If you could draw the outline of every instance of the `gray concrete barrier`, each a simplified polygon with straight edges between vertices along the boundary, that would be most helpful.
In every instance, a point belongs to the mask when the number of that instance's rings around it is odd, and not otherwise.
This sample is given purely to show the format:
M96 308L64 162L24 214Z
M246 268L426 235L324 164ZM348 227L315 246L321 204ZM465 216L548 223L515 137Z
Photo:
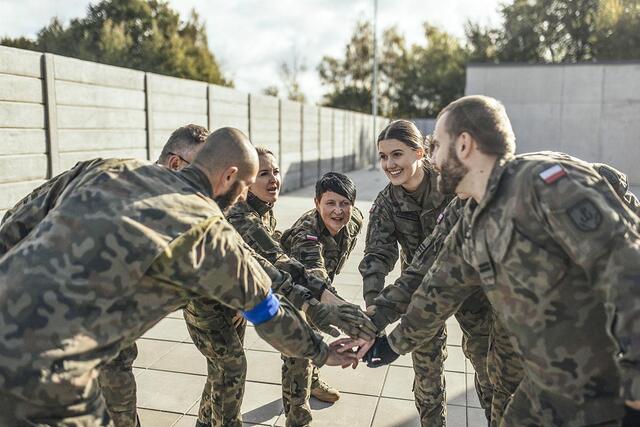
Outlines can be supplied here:
M475 64L467 67L466 94L482 94L492 96L502 101L512 122L517 139L518 153L544 150L557 150L591 161L597 161L609 163L627 174L632 184L640 186L640 144L637 139L640 134L640 63L596 63L591 64L533 65L485 65Z
M330 170L348 171L370 165L373 144L371 129L372 117L365 114L303 104L244 92L203 82L182 79L54 55L0 46L0 216L21 198L47 179L73 166L76 162L97 157L127 157L155 160L172 130L190 122L214 129L224 126L234 126L247 133L254 143L267 146L279 157L284 178L284 192L315 182L319 175ZM376 122L386 126L387 119L380 117Z

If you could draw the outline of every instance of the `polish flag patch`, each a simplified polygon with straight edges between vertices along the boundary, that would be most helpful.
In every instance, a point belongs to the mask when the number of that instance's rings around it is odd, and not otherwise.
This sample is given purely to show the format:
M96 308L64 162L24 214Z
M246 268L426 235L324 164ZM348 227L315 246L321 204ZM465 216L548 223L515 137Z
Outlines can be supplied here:
M551 184L555 182L566 175L566 171L559 165L555 165L546 169L539 174L540 178L547 184Z
M440 224L444 218L444 212L441 212L438 216L436 222L438 224Z
M313 235L306 235L306 240L317 241L318 241L318 237Z

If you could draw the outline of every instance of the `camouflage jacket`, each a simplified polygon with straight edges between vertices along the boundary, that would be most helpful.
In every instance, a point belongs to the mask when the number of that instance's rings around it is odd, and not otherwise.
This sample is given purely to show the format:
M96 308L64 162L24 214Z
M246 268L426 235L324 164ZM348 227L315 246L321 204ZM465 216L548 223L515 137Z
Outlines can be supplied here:
M91 370L117 355L120 348L133 342L167 314L180 307L190 298L202 296L214 299L234 309L250 312L269 298L271 282L250 251L211 198L209 181L202 173L190 166L180 172L134 160L109 159L81 163L35 190L8 213L0 229L0 281L3 287L0 297L0 382L4 390L22 398L47 403L71 404L57 400L84 392L95 377ZM326 360L328 348L300 317L297 311L284 300L271 319L256 325L256 331L282 353L316 359L321 364Z
M640 275L640 220L614 192L608 182L587 163L546 153L536 153L498 161L491 174L485 195L479 205L472 200L467 202L462 216L444 242L442 249L420 288L416 291L400 324L389 336L390 344L401 354L412 350L427 337L434 335L439 327L478 286L482 287L502 323L512 336L514 347L524 361L525 378L523 388L536 408L551 408L554 413L570 414L571 423L595 424L619 415L623 407L621 396L631 400L640 400L640 342L638 338L640 305L638 282Z
M375 299L366 305L375 305L376 309L375 314L371 318L379 330L383 330L386 326L398 320L407 310L413 294L420 285L434 262L447 236L457 222L464 206L464 201L456 197L449 204L438 217L436 221L436 226L433 231L417 248L413 259L409 266L403 270L399 278L392 284L385 287Z
M391 285L386 286L373 302L376 307L376 314L371 318L380 330L399 319L401 315L405 313L413 295L434 262L445 239L462 214L465 202L455 197L438 217L436 226L431 234L419 246L410 265L404 270L399 278ZM606 164L596 163L591 165L601 176L605 178L616 193L635 214L640 216L640 204L634 194L629 191L627 175ZM545 152L541 153L561 160L576 159L562 153Z
M305 267L309 273L317 277L321 277L330 283L339 272L355 245L358 234L362 228L363 216L359 208L353 207L351 219L335 238L330 234L316 210L312 209L304 214L294 223L292 227L284 232L281 239L282 246L289 255L299 260Z
M377 196L370 211L364 255L359 267L360 272L363 278L363 294L366 304L370 305L383 288L385 278L394 267L399 255L398 243L401 249L402 271L406 269L413 258L418 247L425 238L430 235L435 226L437 217L451 199L437 191L436 179L437 175L429 165L424 164L425 177L419 188L414 193L410 194L400 186L388 184Z
M277 224L271 205L267 204L251 193L248 193L247 201L239 202L227 212L227 219L250 247L272 264L278 269L287 272L292 278L296 285L274 290L283 294L297 306L301 307L302 302L312 296L319 300L323 291L328 287L322 278L307 273L304 266L294 258L289 257L281 246L279 241L281 234L276 230ZM305 288L300 289L297 285L301 285Z

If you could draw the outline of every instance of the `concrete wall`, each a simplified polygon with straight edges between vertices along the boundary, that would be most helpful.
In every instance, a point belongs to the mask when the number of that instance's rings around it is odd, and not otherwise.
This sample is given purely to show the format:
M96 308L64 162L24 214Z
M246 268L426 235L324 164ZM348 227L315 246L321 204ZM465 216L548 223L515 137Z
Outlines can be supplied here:
M611 164L628 175L631 183L636 186L640 185L640 169L636 166L640 158L640 144L637 139L640 134L640 63L632 64L517 65L470 65L467 69L466 94L483 94L493 96L504 103L517 137L518 152L549 150L561 151L589 161L599 161Z
M347 171L369 165L373 144L370 132L372 117L358 113L302 104L271 97L255 95L207 83L170 77L48 54L44 54L0 46L0 217L21 198L47 179L71 167L78 161L98 157L128 157L155 160L171 132L179 126L194 123L213 129L225 126L234 126L247 133L254 143L267 146L278 156L284 179L283 191L314 183L320 174L332 170ZM388 121L381 117L378 121L383 127Z

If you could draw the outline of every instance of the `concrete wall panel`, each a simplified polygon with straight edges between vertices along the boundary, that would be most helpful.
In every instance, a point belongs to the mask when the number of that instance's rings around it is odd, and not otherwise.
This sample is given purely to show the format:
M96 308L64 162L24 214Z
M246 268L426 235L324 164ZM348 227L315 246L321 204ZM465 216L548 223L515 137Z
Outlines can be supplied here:
M282 189L289 191L300 187L302 178L301 173L302 169L301 165L302 159L301 150L302 128L302 103L285 100L280 100L280 138L281 158L279 159L282 177L283 175L286 186Z
M316 182L319 175L319 161L320 157L319 144L319 108L311 105L303 105L303 129L302 152L303 176L303 185L310 185Z
M16 182L0 183L0 219L3 217L5 212L37 187L43 183L44 179L40 179L34 180Z
M279 102L278 98L258 95L250 95L250 138L254 144L266 146L280 158L279 135Z
M55 83L56 98L57 105L99 107L135 109L144 110L145 106L145 96L143 90L135 90L93 85L59 80Z
M41 69L42 54L31 51L12 48L10 47L0 46L0 73L40 78L42 77L41 73Z
M44 106L40 104L15 102L10 102L0 101L0 127L5 128L44 128L45 120L45 115Z
M532 66L514 65L492 66L471 65L467 70L467 94L482 93L502 100L511 119L517 140L517 152L521 153L546 149L563 151L588 161L603 161L617 167L627 174L632 185L640 186L640 171L635 164L640 157L640 145L636 142L640 127L640 64L572 64L574 65ZM484 79L486 83L481 93L478 82Z
M45 178L47 167L47 159L45 154L31 154L27 155L12 155L0 156L0 170L2 170L2 174L0 177L0 182L14 182L41 179Z
M561 67L563 79L562 103L569 102L573 104L578 103L595 103L599 104L602 100L602 93L604 73L604 66L576 66L574 67Z
M331 171L332 167L333 149L333 109L324 107L320 107L319 121L320 131L319 153L320 163L320 176L327 172Z
M627 64L623 65L607 66L604 73L603 103L620 102L638 102L640 99L640 64Z
M121 88L137 90L144 90L144 72L108 65L85 61L73 58L64 57L55 55L54 58L55 76L56 80L61 80Z
M145 129L145 112L141 110L119 109L112 109L88 107L66 106L57 106L58 127L61 129Z
M111 150L116 151L120 149L129 149L133 148L140 149L144 149L146 145L146 134L144 129L107 130L89 129L88 130L68 129L61 129L59 132L59 143L61 152L87 151L98 150ZM162 142L163 146L166 139Z
M34 129L4 129L0 128L0 148L0 153L3 155L28 154L44 153L46 150L46 140L45 131L42 129L38 130Z
M42 80L38 78L13 75L0 73L0 101L12 101L36 103L43 103L43 91Z

